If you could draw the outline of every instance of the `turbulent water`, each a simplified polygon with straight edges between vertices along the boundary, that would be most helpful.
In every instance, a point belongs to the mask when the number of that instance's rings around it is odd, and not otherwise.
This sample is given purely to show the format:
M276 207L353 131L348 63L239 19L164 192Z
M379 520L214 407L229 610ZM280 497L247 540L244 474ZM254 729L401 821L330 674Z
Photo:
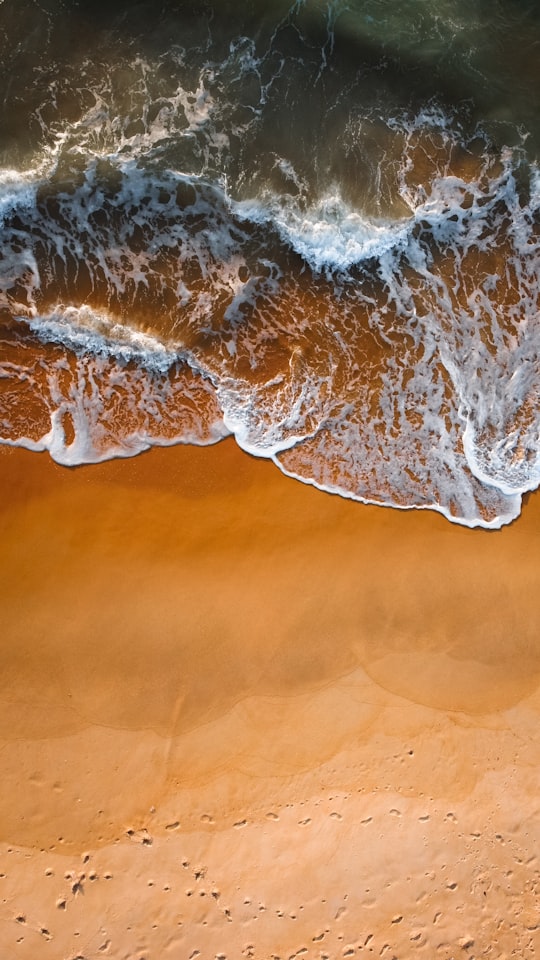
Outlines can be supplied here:
M0 0L0 441L44 451L66 466L135 454L153 444L212 443L231 433L245 450L271 459L290 476L357 500L399 507L433 508L460 524L498 527L519 515L522 495L540 484L539 168L540 9L534 0L323 0L227 2L85 2L81 0Z

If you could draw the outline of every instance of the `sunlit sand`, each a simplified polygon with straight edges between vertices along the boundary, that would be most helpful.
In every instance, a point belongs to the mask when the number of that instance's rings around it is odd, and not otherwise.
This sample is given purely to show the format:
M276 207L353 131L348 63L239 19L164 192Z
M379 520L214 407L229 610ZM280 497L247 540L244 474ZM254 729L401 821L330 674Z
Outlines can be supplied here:
M238 958L375 956L392 957L531 957L540 946L538 906L538 726L540 664L537 544L540 525L540 500L532 496L516 524L495 533L457 528L429 511L394 511L347 502L286 479L271 464L250 458L228 440L214 447L157 449L132 460L69 470L54 465L48 456L3 448L0 453L2 500L1 854L2 938L4 957Z

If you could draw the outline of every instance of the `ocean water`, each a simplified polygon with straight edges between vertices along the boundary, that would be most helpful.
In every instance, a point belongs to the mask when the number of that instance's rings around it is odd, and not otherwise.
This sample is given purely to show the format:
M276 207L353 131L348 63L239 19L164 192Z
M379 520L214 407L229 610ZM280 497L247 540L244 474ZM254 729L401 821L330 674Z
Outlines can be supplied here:
M136 454L154 444L212 444L230 434L248 452L271 459L286 474L342 496L393 507L436 509L458 524L496 528L519 516L523 494L540 484L540 171L540 8L534 0L255 0L246 2L0 0L0 441L50 453L60 464L71 465Z

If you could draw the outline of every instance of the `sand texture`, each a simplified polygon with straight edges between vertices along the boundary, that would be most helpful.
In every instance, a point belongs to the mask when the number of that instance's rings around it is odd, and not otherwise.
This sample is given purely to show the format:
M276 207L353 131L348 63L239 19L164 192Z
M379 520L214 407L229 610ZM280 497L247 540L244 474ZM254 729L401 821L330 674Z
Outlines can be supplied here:
M540 648L539 497L531 497L517 523L493 533L456 527L429 511L406 512L360 506L286 479L271 464L248 457L230 439L214 447L158 449L131 460L69 470L54 465L48 456L3 447L0 452L2 667L0 675L0 960L196 960L332 960L343 957L521 960L540 956L539 781Z

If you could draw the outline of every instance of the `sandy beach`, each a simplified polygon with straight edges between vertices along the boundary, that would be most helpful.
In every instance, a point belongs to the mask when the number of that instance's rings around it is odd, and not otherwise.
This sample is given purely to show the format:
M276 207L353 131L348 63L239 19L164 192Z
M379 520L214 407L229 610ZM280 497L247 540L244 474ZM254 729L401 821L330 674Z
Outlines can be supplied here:
M539 498L531 496L518 522L496 533L459 528L430 511L395 511L347 502L283 477L273 465L247 456L229 439L211 448L180 447L155 450L130 460L74 469L59 468L47 456L2 447L2 611L0 923L3 958L156 958L331 958L370 955L388 958L532 958L540 947L539 891L538 718L540 707Z
M193 3L169 0L0 0L0 960L540 960L540 563L539 90L540 4L459 0L301 0Z

